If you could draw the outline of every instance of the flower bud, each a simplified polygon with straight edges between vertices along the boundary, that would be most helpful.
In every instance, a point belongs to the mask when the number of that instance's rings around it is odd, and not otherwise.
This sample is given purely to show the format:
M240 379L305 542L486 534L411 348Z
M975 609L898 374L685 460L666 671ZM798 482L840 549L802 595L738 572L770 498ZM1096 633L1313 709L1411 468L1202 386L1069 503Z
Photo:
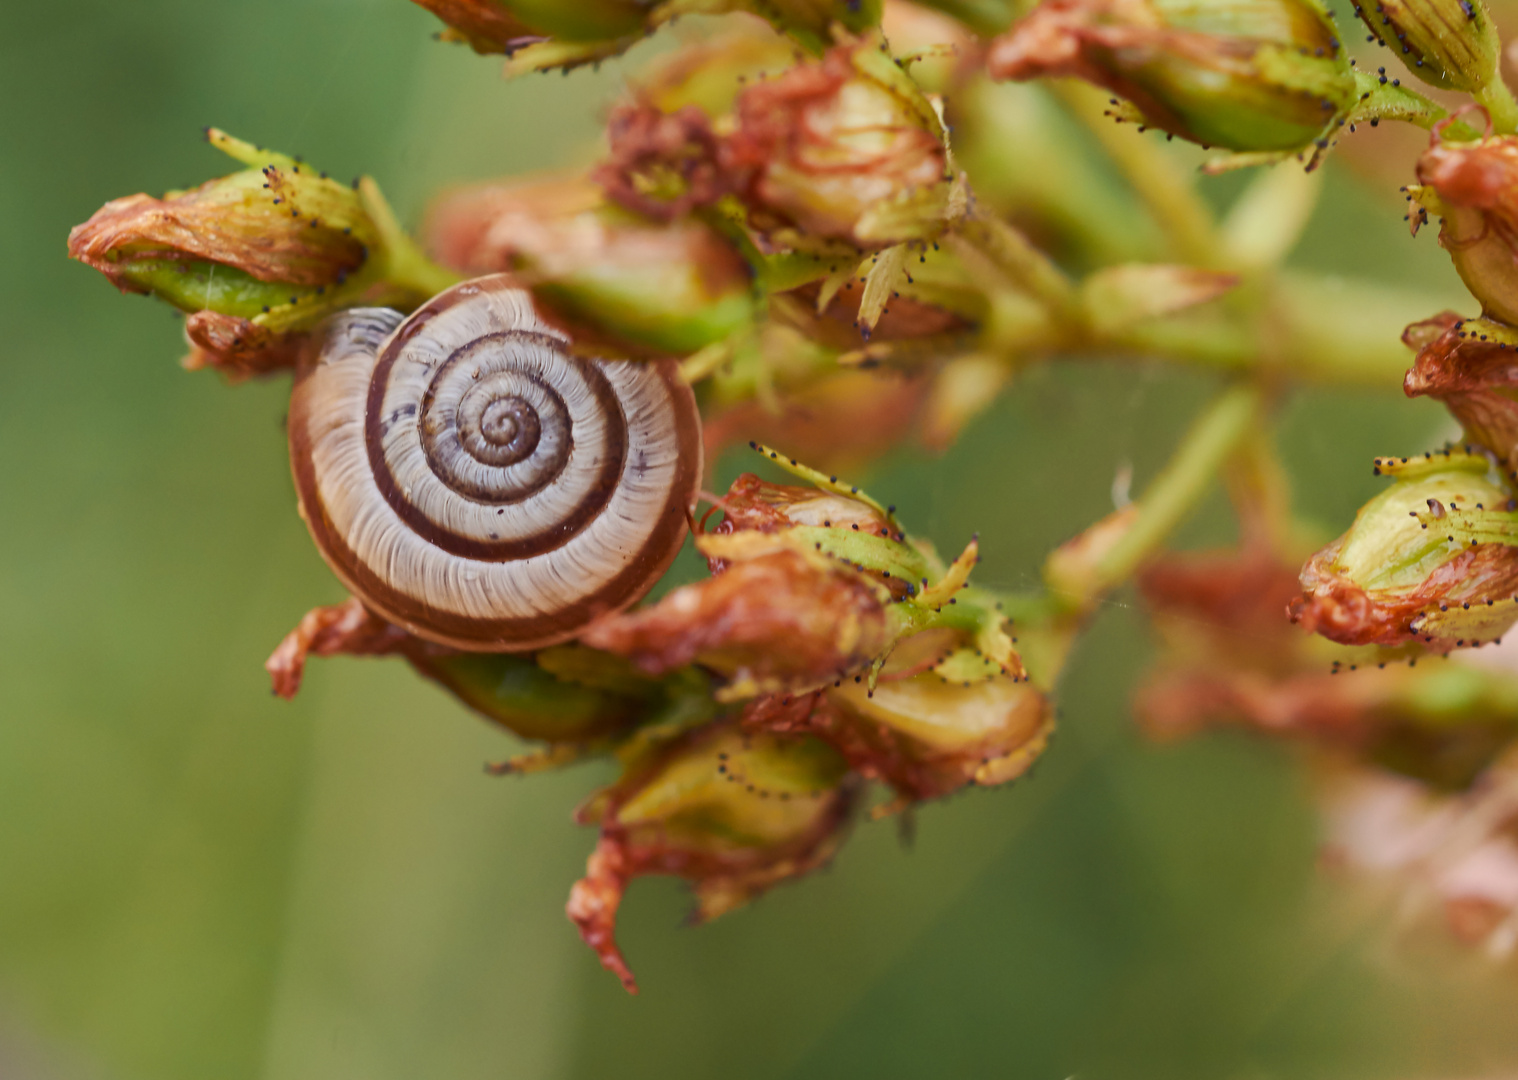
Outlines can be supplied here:
M615 940L616 913L631 879L650 874L678 875L692 883L697 903L695 919L704 921L734 909L770 887L823 865L837 849L856 793L843 758L819 739L743 732L730 722L708 725L640 756L629 764L621 780L592 797L577 814L581 823L600 824L601 836L583 877L572 889L566 911L586 942L631 993L637 985Z
M1300 574L1304 595L1291 603L1290 614L1295 622L1334 641L1350 645L1419 643L1441 650L1484 643L1501 636L1518 618L1518 513L1507 491L1486 479L1489 459L1473 452L1445 451L1411 459L1377 459L1377 473L1394 477L1393 485L1362 508L1348 532L1310 559Z
M1402 340L1418 350L1416 360L1404 379L1404 392L1410 397L1427 395L1441 401L1462 425L1467 439L1494 452L1508 474L1518 473L1518 351L1513 344L1482 331L1490 324L1463 319L1451 311L1408 327Z
M364 303L413 307L455 279L427 263L400 230L373 181L344 185L290 157L259 149L214 129L206 131L210 143L251 168L160 199L141 194L114 200L69 234L69 254L105 274L121 291L152 294L194 315L186 327L193 343L203 350L202 358L234 370L260 370L293 362L293 352L280 337L309 329L334 311Z
M1425 210L1441 215L1440 243L1449 253L1461 279L1491 317L1507 323L1518 323L1518 137L1502 136L1469 143L1434 142L1417 161L1417 176L1422 187L1408 189L1415 204L1411 216L1413 231L1426 219Z
M564 325L580 343L624 352L682 354L725 339L753 318L749 267L729 243L701 222L688 218L661 225L609 203L598 186L581 177L559 176L511 183L481 185L445 196L431 211L425 230L429 247L441 262L469 276L510 270L532 290L541 312Z
M931 103L874 38L832 48L821 61L801 64L775 78L749 86L737 101L737 129L724 145L724 168L742 179L741 193L753 226L779 247L798 247L817 240L840 240L868 249L939 236L963 199L950 172L944 129Z
M1356 0L1355 11L1380 42L1399 54L1411 72L1423 82L1444 89L1476 94L1499 77L1501 42L1483 0Z
M993 78L1023 80L1048 76L1074 76L1095 83L1128 100L1150 125L1192 142L1244 152L1297 152L1319 141L1356 99L1356 83L1334 26L1317 0L1217 0L1207 3L1178 3L1173 0L1046 0L992 44L986 67Z

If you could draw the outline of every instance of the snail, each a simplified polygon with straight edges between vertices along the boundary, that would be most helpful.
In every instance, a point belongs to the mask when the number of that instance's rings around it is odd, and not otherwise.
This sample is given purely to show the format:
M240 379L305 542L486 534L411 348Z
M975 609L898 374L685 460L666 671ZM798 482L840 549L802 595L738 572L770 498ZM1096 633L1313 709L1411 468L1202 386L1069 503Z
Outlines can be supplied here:
M590 360L571 354L569 337L539 319L529 295L504 274L454 285L408 316L383 308L354 309L330 320L297 373L289 416L290 453L301 513L323 557L348 588L372 611L424 639L471 651L522 652L570 639L595 617L633 604L663 574L682 544L703 468L700 423L694 399L673 361Z

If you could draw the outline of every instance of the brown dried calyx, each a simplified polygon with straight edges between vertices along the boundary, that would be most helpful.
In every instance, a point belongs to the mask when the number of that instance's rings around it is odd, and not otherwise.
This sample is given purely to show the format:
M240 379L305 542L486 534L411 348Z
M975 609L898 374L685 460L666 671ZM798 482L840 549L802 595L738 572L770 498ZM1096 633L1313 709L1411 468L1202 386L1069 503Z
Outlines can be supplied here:
M886 612L875 592L859 575L818 565L796 552L781 550L739 562L703 582L679 588L651 607L605 618L592 625L580 639L586 644L629 658L650 674L661 674L697 661L736 680L752 680L759 685L810 686L853 671L882 651L891 639Z
M660 221L673 221L698 207L709 205L734 190L735 175L724 162L721 138L714 132L705 113L692 104L670 114L647 104L627 104L614 109L606 127L611 152L591 176L619 204Z
M1518 469L1518 349L1511 343L1480 331L1480 322L1467 320L1453 312L1446 312L1408 327L1403 336L1404 342L1417 351L1416 361L1404 378L1404 390L1408 397L1427 396L1440 400L1463 426L1468 439L1496 453L1509 474Z

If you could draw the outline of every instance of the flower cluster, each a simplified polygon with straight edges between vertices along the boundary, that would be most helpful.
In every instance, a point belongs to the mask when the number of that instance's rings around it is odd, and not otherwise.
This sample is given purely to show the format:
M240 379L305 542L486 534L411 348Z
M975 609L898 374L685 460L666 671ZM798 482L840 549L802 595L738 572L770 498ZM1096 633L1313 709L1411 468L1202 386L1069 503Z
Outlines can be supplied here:
M745 473L709 511L723 520L695 537L713 575L673 590L658 602L594 621L577 642L527 654L463 652L424 641L368 612L358 600L310 612L267 662L277 694L294 696L309 655L399 655L496 724L548 746L496 770L522 773L604 752L621 760L623 777L585 802L577 818L601 829L601 839L568 908L586 940L631 990L636 986L613 937L616 909L628 881L649 873L675 874L693 882L702 920L730 910L772 885L818 866L837 848L867 781L885 785L892 797L874 810L877 817L974 785L997 785L1021 776L1043 752L1054 726L1047 695L1030 683L997 598L969 584L977 542L949 564L904 532L893 513L857 489L765 450L766 457L810 482L783 486Z
M510 76L602 61L682 15L705 15L667 52L629 76L597 157L582 170L502 179L442 193L412 240L367 177L346 186L301 162L209 130L208 139L245 167L188 191L113 200L69 235L69 253L126 291L151 294L185 313L191 365L239 378L295 369L298 386L325 362L322 343L379 349L407 312L445 312L484 279L572 366L606 362L658 376L687 409L686 488L728 449L752 444L770 473L740 476L689 528L710 573L638 606L596 607L563 641L445 646L382 618L359 598L310 612L267 662L278 695L293 696L311 655L397 655L486 719L539 746L494 769L519 774L609 755L621 772L576 814L600 835L568 914L608 969L635 986L614 934L619 901L637 876L668 873L690 882L704 920L830 860L863 807L880 818L956 792L1022 777L1048 746L1064 661L1111 593L1136 580L1165 648L1135 702L1146 731L1171 737L1224 721L1295 740L1349 771L1437 791L1450 818L1485 814L1511 796L1518 675L1442 657L1481 645L1489 656L1518 617L1518 107L1499 74L1501 44L1482 0L1366 0L1355 12L1408 78L1471 100L1451 111L1360 56L1321 0L1046 0L1036 5L843 0L418 0L476 52L504 56ZM857 487L837 479L910 440L943 450L1032 366L1094 359L1189 364L1219 382L1215 396L1135 498L1120 474L1112 512L1051 552L1023 592L998 594L971 583L979 540L948 560ZM1431 220L1480 313L1443 312L1405 328L1406 303L1369 282L1330 281L1285 265L1321 189L1310 174L1344 138L1387 121L1430 132L1406 190L1413 233ZM1297 521L1272 432L1285 385L1397 385L1441 401L1464 430L1462 444L1375 461L1387 485L1330 544ZM1240 518L1240 548L1210 555L1164 553L1169 538L1221 479ZM544 439L515 398L470 429L491 465L513 465ZM421 447L405 446L375 393L366 459L411 455L421 476L457 435L429 414ZM1513 917L1506 877L1437 890L1486 941ZM1220 214L1178 162L1176 139L1207 148L1202 172L1268 164ZM1355 825L1340 846L1353 863L1375 847ZM1466 855L1507 852L1494 827ZM427 559L446 551L433 520L423 530ZM490 523L463 548L508 544ZM674 496L664 506L666 535L684 530ZM551 445L559 468L577 451L572 438ZM330 508L312 499L303 509L315 529ZM645 446L628 446L629 474L640 474ZM454 591L482 606L464 572ZM485 515L472 495L460 519Z

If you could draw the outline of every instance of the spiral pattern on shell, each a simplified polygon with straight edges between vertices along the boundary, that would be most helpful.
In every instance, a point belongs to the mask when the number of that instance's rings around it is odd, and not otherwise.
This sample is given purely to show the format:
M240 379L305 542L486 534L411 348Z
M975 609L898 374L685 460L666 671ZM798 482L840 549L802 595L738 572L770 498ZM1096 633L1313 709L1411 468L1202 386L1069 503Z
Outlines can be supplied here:
M304 517L324 557L349 588L377 613L425 638L467 649L497 651L529 649L569 639L591 619L634 602L661 576L683 541L702 468L699 418L693 397L671 361L613 361L575 357L565 336L537 318L530 295L501 274L455 285L406 318L388 309L359 309L334 318L297 380L289 413L292 465Z

